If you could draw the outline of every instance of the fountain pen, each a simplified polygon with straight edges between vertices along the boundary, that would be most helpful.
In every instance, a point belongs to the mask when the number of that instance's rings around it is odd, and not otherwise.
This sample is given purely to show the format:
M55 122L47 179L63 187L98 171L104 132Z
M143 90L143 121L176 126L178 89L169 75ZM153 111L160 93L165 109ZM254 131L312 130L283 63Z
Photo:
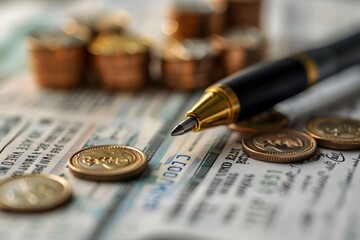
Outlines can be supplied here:
M303 91L309 87L346 68L360 62L360 32L329 45L295 54L286 58L270 62L261 63L227 77L206 89L201 97L185 115L185 119L181 122L172 130L171 135L176 136L184 134L191 131L195 132L221 125L226 125L246 119L254 115L264 111L272 107L276 104L297 94Z

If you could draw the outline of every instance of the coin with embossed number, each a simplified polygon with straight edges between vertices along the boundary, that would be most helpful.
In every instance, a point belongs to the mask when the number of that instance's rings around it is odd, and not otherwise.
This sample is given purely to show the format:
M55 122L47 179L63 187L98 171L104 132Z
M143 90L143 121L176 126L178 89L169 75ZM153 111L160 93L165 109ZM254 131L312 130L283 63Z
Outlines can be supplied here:
M243 151L252 158L259 160L271 162L286 163L301 161L309 158L315 153L316 149L316 143L315 139L305 133L299 131L287 129L282 129L284 130L268 131L255 133L248 136L247 138L243 139Z
M306 131L316 139L319 145L325 147L333 149L340 149L345 150L356 149L360 149L360 121L353 119L345 117L337 116L327 116L325 117L320 117L310 121L306 125Z
M38 212L52 209L62 204L71 197L71 188L69 183L64 178L53 175L43 175L37 174L35 175L24 175L20 177L6 179L0 182L0 208L3 210L21 212Z
M97 181L108 181L123 180L140 175L147 167L147 156L141 151L133 147L118 145L103 145L101 146L96 146L84 149L77 152L69 159L68 163L70 171L77 177Z
M250 118L250 119L242 121L238 123L234 123L229 125L228 127L232 130L237 131L243 133L252 133L260 131L265 131L277 129L284 128L288 125L289 120L286 116L274 110L270 110L265 112L264 112Z

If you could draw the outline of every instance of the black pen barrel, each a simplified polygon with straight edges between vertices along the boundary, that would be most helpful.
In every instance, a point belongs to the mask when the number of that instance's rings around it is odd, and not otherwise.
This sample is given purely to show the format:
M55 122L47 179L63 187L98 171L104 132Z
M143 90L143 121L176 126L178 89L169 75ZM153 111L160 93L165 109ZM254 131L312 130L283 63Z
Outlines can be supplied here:
M317 67L319 76L318 79L319 81L335 73L360 62L360 32L345 39L323 47L316 49L303 52L308 56L314 61Z
M230 88L234 92L238 99L240 106L240 112L236 121L240 121L270 108L276 104L301 92L313 84L329 76L350 66L360 62L360 33L357 34L338 42L324 47L304 52L285 59L259 64L250 68L230 76L219 82L220 84Z

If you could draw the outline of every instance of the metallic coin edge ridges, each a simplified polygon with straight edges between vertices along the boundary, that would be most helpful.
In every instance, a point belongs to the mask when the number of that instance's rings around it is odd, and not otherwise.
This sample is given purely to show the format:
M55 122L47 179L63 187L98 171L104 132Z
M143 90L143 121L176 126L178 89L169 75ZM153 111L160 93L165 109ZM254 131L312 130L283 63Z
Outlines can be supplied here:
M135 172L139 169L144 169L147 165L147 156L140 150L136 148L128 146L122 145L98 145L100 146L95 146L82 149L75 153L69 158L68 163L69 168L72 172L77 174L74 175L80 176L84 179L86 175L87 177L86 178L96 177L95 178L100 180L100 178L118 178L115 176L122 175L126 175L130 174L135 171ZM127 149L131 149L133 150L141 156L142 156L134 167L128 167L112 170L107 170L97 171L85 169L81 169L74 165L73 160L73 158L81 153L91 149L98 148L108 148L110 147L114 148ZM129 171L124 171L124 169L128 170Z

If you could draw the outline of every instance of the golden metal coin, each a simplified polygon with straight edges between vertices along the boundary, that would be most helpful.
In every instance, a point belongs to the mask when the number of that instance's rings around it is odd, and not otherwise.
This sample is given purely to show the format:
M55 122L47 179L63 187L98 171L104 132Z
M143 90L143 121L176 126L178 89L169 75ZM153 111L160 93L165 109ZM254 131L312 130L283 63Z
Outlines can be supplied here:
M20 212L38 212L52 209L62 204L71 197L71 188L69 183L64 178L53 175L43 175L37 174L35 175L24 175L20 177L6 179L0 182L0 208L4 210Z
M316 149L316 141L310 136L305 133L294 130L284 129L285 130L268 131L264 132L260 132L249 135L247 138L243 139L243 151L252 158L259 160L270 162L284 163L288 163L295 162L307 159L311 157L315 153Z
M84 149L77 152L69 159L68 164L70 170L76 177L98 181L110 181L127 179L138 175L146 169L147 165L147 156L141 151L133 147L118 145L104 145L100 146L96 146Z
M306 125L306 131L316 139L319 145L325 147L333 149L340 149L345 150L356 149L360 149L360 121L353 119L345 117L337 116L329 116L327 117L320 117L310 121Z
M123 35L115 33L102 33L97 36L93 41L88 48L89 52L94 55L103 55L108 56L120 54L128 54L130 55L147 52L149 51L150 41L144 38L138 36L132 35Z
M271 130L284 128L287 127L289 120L286 116L274 110L270 110L265 112L264 112L250 118L250 119L242 121L238 123L234 123L229 125L228 127L232 130L237 131L243 133L252 133L262 131L267 131Z

